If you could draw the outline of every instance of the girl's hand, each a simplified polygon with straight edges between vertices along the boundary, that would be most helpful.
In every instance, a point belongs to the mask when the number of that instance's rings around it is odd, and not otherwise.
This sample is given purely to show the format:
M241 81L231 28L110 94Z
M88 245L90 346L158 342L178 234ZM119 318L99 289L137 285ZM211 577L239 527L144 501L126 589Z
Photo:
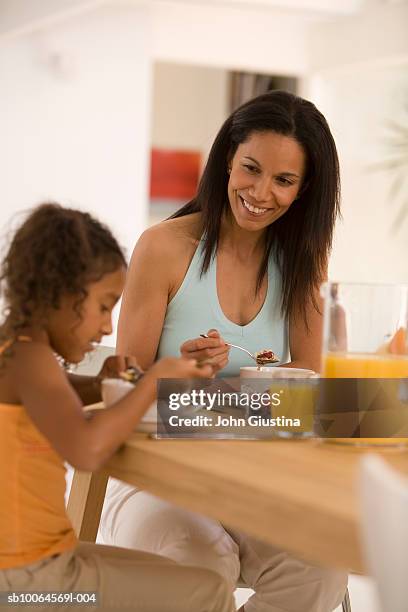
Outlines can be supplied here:
M96 378L99 380L106 378L120 378L120 374L124 372L131 367L135 369L139 374L143 373L137 362L136 358L132 356L112 355L107 358L104 362L100 371Z
M189 359L195 359L200 363L204 362L212 365L214 374L222 369L228 364L230 347L225 344L218 331L214 329L210 329L207 334L210 338L203 338L201 337L186 341L181 345L180 350L182 357Z
M148 375L152 376L157 379L164 378L174 379L183 378L211 378L213 374L213 368L210 364L200 366L195 359L188 359L172 357L164 357L155 363L148 371Z

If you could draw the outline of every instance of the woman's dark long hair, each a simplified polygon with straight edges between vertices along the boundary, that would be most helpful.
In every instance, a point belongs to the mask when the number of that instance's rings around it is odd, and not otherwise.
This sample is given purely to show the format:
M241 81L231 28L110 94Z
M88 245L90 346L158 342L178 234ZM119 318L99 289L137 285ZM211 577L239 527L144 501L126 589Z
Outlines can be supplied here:
M246 141L253 133L270 131L295 139L303 148L306 158L306 174L296 202L279 218L267 228L264 255L258 274L256 288L257 292L267 271L269 257L274 254L282 276L282 292L281 309L285 317L299 311L306 320L306 306L311 301L317 309L314 291L324 279L336 218L340 212L340 186L338 157L334 141L325 118L312 103L287 92L274 90L259 96L244 104L232 113L224 123L215 139L195 197L171 217L175 218L202 211L204 254L201 273L206 273L213 256L217 251L222 217L229 212L228 189L228 164L236 152L238 145Z

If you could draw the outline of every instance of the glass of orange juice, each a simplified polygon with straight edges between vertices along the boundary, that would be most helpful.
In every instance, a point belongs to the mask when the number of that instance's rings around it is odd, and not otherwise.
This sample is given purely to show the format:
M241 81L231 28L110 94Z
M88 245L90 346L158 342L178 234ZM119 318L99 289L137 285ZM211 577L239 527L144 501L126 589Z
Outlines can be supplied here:
M326 440L346 444L383 445L408 444L408 285L385 285L329 282L323 285L322 292L324 299L324 322L321 382L316 433Z

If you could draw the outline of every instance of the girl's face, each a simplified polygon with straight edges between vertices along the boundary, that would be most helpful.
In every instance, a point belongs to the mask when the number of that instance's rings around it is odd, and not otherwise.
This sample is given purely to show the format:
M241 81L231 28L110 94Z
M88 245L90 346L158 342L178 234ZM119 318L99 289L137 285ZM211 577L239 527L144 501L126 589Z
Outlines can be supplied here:
M101 279L86 286L87 296L77 307L80 296L65 295L61 299L60 309L51 311L48 321L47 328L52 348L67 361L71 363L79 363L84 357L86 353L92 351L95 343L99 343L104 335L112 334L112 310L123 292L126 274L126 269L122 266L115 271L104 275Z
M270 131L252 133L247 140L238 146L236 152L229 165L230 171L228 187L228 195L231 209L234 219L240 228L250 231L256 231L263 230L286 212L298 196L304 178L306 162L305 154L300 144L292 138Z

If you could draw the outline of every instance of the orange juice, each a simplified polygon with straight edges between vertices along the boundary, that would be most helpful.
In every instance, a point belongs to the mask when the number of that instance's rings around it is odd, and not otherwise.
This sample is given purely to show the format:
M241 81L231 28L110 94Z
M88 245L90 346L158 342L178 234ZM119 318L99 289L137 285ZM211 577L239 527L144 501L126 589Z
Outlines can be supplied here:
M342 353L327 353L323 359L323 377L330 378L404 378L408 377L408 355L387 355Z
M342 353L332 353L328 352L323 358L323 369L322 376L326 378L363 378L389 379L408 378L408 355ZM408 438L328 438L325 440L344 444L355 445L361 444L366 445L371 445L392 446L404 444L408 444Z
M297 426L285 425L275 427L275 434L279 437L307 437L313 433L313 417L315 409L318 379L309 377L308 382L304 382L300 379L294 380L282 380L276 379L275 384L270 387L270 392L271 398L275 392L280 397L280 401L278 405L271 404L271 414L272 418L284 417L292 420L299 419L301 425Z

